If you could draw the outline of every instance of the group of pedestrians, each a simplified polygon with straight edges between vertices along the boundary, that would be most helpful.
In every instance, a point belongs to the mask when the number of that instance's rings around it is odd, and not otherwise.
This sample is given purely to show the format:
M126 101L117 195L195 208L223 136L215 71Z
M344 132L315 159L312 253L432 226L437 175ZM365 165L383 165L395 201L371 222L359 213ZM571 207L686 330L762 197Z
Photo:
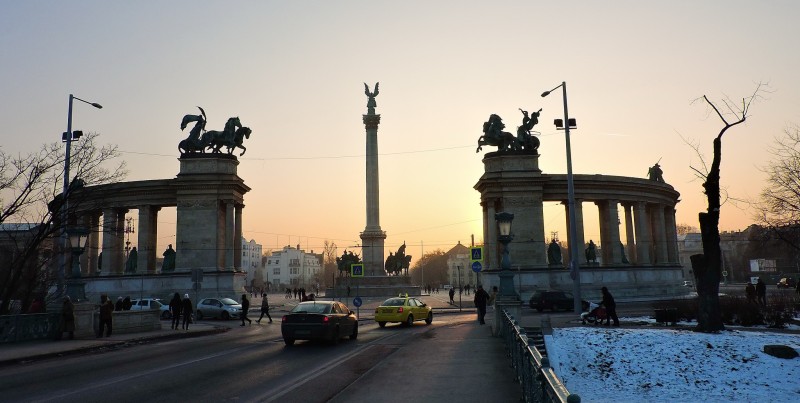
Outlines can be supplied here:
M748 282L745 288L745 292L746 298L748 302L755 303L762 306L766 306L766 284L759 278L754 286L752 282Z
M171 325L171 329L178 330L180 325L182 330L188 330L191 323L194 311L193 305L188 293L185 294L182 300L179 293L175 292L172 299L169 304L169 308L172 318Z

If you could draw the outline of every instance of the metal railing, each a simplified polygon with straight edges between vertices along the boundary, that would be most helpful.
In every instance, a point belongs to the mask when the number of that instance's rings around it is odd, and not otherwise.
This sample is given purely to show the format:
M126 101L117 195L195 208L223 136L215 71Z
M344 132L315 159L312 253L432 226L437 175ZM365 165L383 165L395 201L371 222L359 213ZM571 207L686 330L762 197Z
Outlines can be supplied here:
M581 399L577 394L571 394L556 375L550 365L547 357L543 357L537 349L531 346L526 332L505 309L502 313L502 333L508 353L511 359L511 366L515 370L517 381L522 385L523 398L524 402L533 402L580 403Z

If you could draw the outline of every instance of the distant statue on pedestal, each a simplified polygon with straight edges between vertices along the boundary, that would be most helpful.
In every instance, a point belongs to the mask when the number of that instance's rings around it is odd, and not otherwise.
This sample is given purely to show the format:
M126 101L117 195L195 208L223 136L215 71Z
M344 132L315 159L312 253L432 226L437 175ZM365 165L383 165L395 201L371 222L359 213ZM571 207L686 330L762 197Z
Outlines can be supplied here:
M648 174L649 180L659 182L665 182L663 178L663 172L658 163L657 162L654 166L649 168L648 170Z
M542 110L541 108L529 116L529 112L519 108L523 115L522 125L517 128L517 140L523 150L537 150L540 144L539 139L531 134L531 131L538 122L538 118Z
M554 237L548 247L548 256L549 264L552 266L558 265L562 265L562 253L560 245L559 245Z
M412 256L405 254L406 245L404 241L404 244L398 249L397 253L393 255L391 252L385 263L385 269L388 274L393 274L398 275L402 274L403 269L408 270Z
M375 115L375 108L377 105L375 99L379 93L379 83L376 83L373 92L370 92L368 85L364 82L365 89L365 93L368 97L368 101L367 106L369 115Z
M130 252L127 260L125 266L125 273L134 273L137 271L138 263L138 253L136 247L133 247Z
M172 244L169 244L168 248L162 255L164 258L162 264L162 272L171 272L175 270L175 265L176 251L173 249Z
M587 263L587 264L592 263L597 263L596 248L596 246L592 240L590 240L589 244L585 251L585 255Z

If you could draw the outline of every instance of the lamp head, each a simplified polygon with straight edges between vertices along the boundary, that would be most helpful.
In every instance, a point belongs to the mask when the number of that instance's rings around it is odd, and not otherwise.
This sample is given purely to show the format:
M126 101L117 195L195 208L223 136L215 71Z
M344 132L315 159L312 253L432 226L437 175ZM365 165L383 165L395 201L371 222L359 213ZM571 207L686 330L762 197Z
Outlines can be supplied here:
M91 103L91 105L95 107L95 108L102 109L102 105L101 105L97 103Z
M506 236L510 235L511 231L511 225L514 218L514 214L506 212L495 213L495 219L497 222L499 231L501 236Z
M552 92L550 91L546 91L542 93L541 96L541 97L545 97L549 95Z

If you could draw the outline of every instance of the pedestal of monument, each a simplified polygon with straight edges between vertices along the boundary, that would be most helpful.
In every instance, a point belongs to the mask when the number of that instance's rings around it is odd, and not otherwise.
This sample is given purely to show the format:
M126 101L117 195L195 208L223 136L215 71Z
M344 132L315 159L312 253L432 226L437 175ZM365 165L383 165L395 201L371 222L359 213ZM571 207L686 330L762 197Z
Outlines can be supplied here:
M326 297L348 298L348 286L350 287L349 298L353 298L357 296L364 297L391 297L406 293L411 296L421 296L421 287L412 285L408 276L385 276L344 277L346 278L336 278L336 288L326 288Z

